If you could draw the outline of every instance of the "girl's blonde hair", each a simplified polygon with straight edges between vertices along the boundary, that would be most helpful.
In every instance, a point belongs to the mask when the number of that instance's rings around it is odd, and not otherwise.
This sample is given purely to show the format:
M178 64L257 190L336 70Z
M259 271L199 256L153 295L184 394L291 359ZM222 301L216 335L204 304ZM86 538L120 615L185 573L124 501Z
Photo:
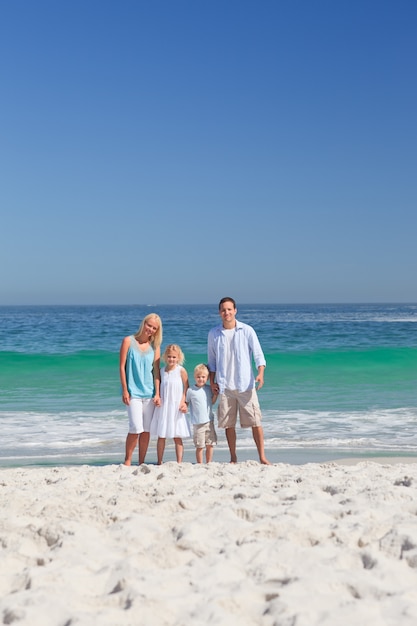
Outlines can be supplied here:
M136 334L134 335L136 339L140 336L144 328L146 322L151 319L155 319L158 325L158 328L154 335L151 337L150 342L154 349L155 349L161 346L163 333L162 328L162 322L160 317L155 313L150 313L143 319L141 324Z
M167 356L168 352L173 351L177 352L178 354L178 363L182 366L185 360L184 354L179 345L175 344L168 344L170 345L166 346L165 350L161 358L166 364L167 362Z

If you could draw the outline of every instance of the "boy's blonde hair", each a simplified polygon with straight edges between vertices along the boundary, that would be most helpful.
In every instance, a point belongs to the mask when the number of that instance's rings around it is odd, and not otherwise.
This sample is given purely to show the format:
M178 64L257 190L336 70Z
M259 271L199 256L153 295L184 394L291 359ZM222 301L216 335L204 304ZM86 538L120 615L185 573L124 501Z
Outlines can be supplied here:
M167 360L167 356L168 352L173 351L177 352L178 354L178 363L182 366L185 360L184 354L179 345L175 344L168 344L170 345L166 346L165 350L161 358L166 364Z
M152 337L150 342L154 349L155 349L161 346L163 333L162 327L162 323L161 319L158 314L154 313L150 313L143 319L141 324L137 332L134 336L137 338L141 335L145 324L149 319L154 319L158 325L158 329Z
M197 364L194 369L194 376L198 373L204 371L209 377L209 370L207 365L203 363L199 363L201 364Z

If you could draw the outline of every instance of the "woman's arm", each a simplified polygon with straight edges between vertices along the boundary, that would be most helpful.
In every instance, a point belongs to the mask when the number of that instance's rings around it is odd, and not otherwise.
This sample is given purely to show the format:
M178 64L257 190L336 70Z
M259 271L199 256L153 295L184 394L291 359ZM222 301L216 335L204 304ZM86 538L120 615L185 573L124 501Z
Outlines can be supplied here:
M122 389L122 402L129 406L130 400L130 395L128 391L127 385L126 372L126 365L127 355L130 344L130 337L128 336L123 339L120 350L119 363L119 372Z
M154 353L153 372L154 383L155 389L155 393L153 401L156 406L161 406L160 389L160 384L161 380L160 371L160 347L156 348Z

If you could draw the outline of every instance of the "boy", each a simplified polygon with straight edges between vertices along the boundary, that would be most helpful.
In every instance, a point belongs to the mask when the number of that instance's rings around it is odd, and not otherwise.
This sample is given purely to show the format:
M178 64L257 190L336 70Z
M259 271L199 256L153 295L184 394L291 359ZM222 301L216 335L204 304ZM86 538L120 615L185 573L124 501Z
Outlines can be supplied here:
M194 434L194 442L196 449L196 459L197 463L203 463L203 449L206 448L206 463L211 462L213 457L213 447L217 442L217 437L214 426L214 415L212 405L216 402L217 394L213 394L211 387L207 383L209 376L209 371L206 365L200 364L195 367L194 372L195 384L188 388L186 395L186 402L189 408Z

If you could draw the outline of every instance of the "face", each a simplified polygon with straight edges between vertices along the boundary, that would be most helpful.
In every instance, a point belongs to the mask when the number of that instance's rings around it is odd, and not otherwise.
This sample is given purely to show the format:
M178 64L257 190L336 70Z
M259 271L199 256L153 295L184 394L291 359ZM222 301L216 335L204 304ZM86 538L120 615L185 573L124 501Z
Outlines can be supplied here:
M234 325L237 310L234 306L232 302L226 301L220 306L219 313L223 321L224 326L230 325Z
M179 358L179 357L178 353L174 350L169 350L166 355L166 361L169 368L171 368L178 364Z
M144 322L144 330L148 336L153 336L158 330L159 326L156 319L154 318L150 318Z
M206 371L204 370L200 370L195 373L195 382L198 387L202 387L206 384L208 379L208 375Z

